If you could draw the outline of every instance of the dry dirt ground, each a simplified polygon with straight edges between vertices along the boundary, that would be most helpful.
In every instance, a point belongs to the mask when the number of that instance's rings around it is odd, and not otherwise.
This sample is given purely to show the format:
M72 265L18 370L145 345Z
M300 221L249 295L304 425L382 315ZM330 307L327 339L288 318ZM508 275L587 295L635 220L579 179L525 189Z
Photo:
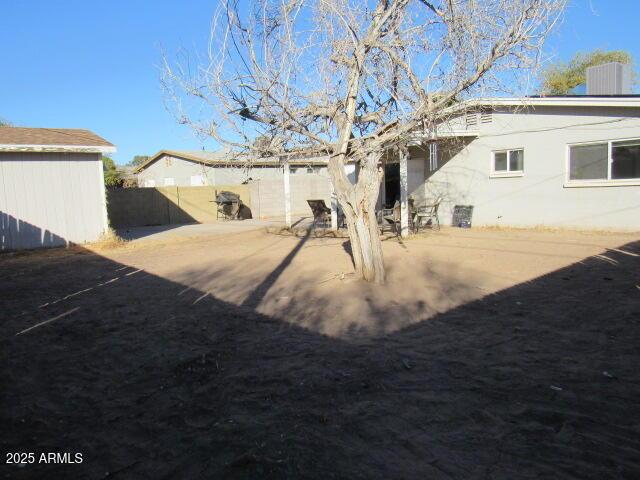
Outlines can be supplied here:
M383 242L389 278L384 288L355 281L345 239L283 236L257 231L222 236L132 245L96 253L78 249L0 256L1 346L1 432L3 452L80 452L82 464L2 465L4 478L214 478L627 479L640 479L640 235L483 229L449 229L400 242L393 238Z

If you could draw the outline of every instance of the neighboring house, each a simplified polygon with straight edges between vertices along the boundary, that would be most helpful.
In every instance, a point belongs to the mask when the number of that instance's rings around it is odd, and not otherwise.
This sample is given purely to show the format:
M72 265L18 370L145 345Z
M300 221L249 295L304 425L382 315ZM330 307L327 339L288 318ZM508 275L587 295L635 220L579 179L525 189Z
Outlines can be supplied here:
M188 186L221 185L236 185L257 180L282 178L282 166L274 159L259 159L252 161L250 165L240 161L236 162L230 161L223 155L217 152L196 151L192 152L162 150L135 169L139 187ZM326 176L326 158L320 157L296 159L290 161L291 174L318 174Z
M78 244L98 240L108 227L101 154L116 151L112 144L88 130L35 128L0 127L0 251L69 245L70 242Z
M454 117L430 134L419 138L419 146L410 147L406 166L407 176L406 187L408 196L414 198L417 205L442 199L440 218L443 223L450 223L455 205L473 205L473 225L537 226L594 229L640 230L640 96L610 96L544 97L520 99L494 99L469 101L459 106L465 113ZM384 169L399 181L383 184L380 202L388 204L401 197L400 174L393 172L394 162L389 162ZM402 162L395 161L396 172L402 171Z
M250 195L249 205L255 218L263 218L276 217L285 215L284 167L276 158L254 159L250 162L242 161L231 161L225 156L216 152L184 152L164 150L159 152L135 170L139 187L200 186L230 186L248 184ZM331 202L331 190L326 157L290 157L289 162L290 171L289 180L289 194L290 210L293 215L307 215L311 213L307 200L314 199L324 200L328 206ZM355 180L355 164L345 165L345 171L351 180Z

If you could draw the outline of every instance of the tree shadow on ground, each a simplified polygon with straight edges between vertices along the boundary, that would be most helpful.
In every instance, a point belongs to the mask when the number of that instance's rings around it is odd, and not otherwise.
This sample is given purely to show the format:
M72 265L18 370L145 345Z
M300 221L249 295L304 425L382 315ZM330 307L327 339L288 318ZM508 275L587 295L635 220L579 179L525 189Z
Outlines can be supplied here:
M260 304L269 290L275 283L280 276L289 265L293 259L311 236L312 227L308 227L305 235L298 241L294 247L276 267L255 287L251 293L242 304L243 307L254 309Z
M640 242L634 242L454 309L389 335L335 339L255 313L252 309L224 302L208 294L78 249L56 255L0 259L0 289L3 293L2 350L2 408L3 444L6 452L82 452L83 463L72 465L37 464L22 466L2 465L11 478L360 478L499 479L527 478L636 479L640 474L640 350ZM46 321L50 321L20 335L15 334Z
M387 258L388 285L383 286L357 281L352 270L352 257L343 256L342 260L349 259L350 267L331 254L331 247L340 244L345 251L345 242L336 239L318 238L311 240L308 229L304 236L288 240L290 248L284 242L260 257L253 255L181 265L172 275L172 280L190 286L224 300L248 307L278 319L324 334L337 337L370 335L374 336L395 331L479 297L481 277L478 272L464 269L452 262L435 264L424 258L397 257ZM410 264L410 271L403 271L398 261ZM323 268L333 261L331 269ZM404 250L402 255L411 255Z

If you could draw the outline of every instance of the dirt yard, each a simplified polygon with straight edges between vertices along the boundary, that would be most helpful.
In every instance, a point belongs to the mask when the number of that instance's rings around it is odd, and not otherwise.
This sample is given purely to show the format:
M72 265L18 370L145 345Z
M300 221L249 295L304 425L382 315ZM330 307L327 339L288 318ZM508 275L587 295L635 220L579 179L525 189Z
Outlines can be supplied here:
M3 465L4 478L174 478L522 479L640 479L640 235L563 232L448 229L400 242L393 238L384 242L389 281L383 288L354 280L346 239L280 236L258 231L203 238L137 244L95 253L80 249L0 256L2 364L1 436L4 452L58 452L81 453L83 462L69 465L46 464Z

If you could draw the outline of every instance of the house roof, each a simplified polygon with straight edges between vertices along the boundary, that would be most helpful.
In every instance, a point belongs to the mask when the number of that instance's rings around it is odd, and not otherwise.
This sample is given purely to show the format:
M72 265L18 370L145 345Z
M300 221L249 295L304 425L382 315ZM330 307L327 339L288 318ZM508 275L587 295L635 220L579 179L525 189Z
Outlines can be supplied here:
M88 130L82 129L27 128L23 127L0 127L0 151L21 151L25 152L42 151L97 152L103 153L115 151L115 146L103 138Z
M229 154L222 152L198 151L185 151L161 150L135 169L133 173L137 173L143 170L163 156L166 155L191 161L207 165L232 166L243 166L247 165L256 166L276 166L280 165L280 160L276 157L261 158L250 160L241 158L233 159L229 159ZM317 157L293 158L289 161L290 165L326 165L327 161L326 157Z
M547 107L611 107L640 108L640 95L569 95L565 96L535 96L516 98L487 98L471 99L463 101L446 109L443 113L447 115L485 107L507 107L524 108ZM222 152L161 150L135 169L134 173L140 172L164 155L168 155L208 165L241 165L266 166L279 164L279 159L275 157L256 159L250 161L239 158L234 161L229 159L228 154ZM317 156L304 157L300 155L298 158L292 157L289 161L290 165L327 165L327 157ZM443 133L447 136L465 136L474 137L478 135L477 131L457 130Z
M584 107L631 107L640 108L640 95L604 95L600 96L576 95L571 96L535 96L519 98L488 98L472 99L461 102L461 106L471 107L496 106L528 107L545 106L550 106L569 107L573 106Z

